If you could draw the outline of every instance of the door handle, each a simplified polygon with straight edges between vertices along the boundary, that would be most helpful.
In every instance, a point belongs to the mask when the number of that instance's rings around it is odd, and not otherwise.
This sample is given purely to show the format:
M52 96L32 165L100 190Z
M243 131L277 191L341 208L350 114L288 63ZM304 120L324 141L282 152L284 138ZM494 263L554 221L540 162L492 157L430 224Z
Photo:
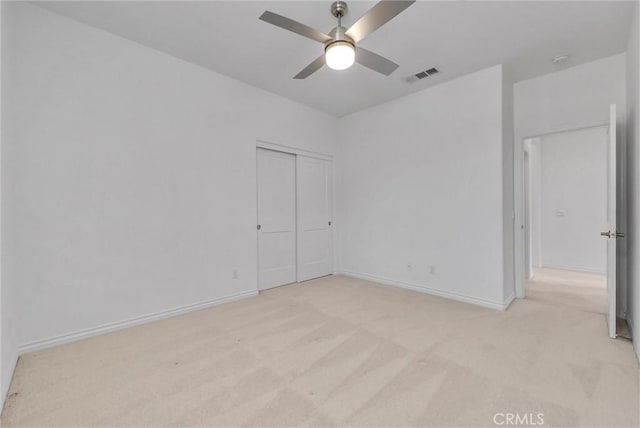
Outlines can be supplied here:
M261 226L259 223L257 226L257 230L261 230Z
M601 232L600 235L609 238L621 238L625 237L625 233L619 232L615 232L607 231L605 232Z
M332 222L330 220L328 223L328 226L331 226Z

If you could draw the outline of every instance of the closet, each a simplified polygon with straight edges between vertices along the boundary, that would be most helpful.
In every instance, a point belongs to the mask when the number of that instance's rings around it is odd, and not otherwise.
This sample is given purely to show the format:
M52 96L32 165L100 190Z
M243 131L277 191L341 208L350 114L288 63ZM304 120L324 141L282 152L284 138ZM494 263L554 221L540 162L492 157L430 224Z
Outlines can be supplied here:
M308 280L333 273L333 237L332 214L333 210L332 185L332 166L329 160L310 156L288 153L261 148L257 148L257 206L258 262L258 288L262 290L286 284Z

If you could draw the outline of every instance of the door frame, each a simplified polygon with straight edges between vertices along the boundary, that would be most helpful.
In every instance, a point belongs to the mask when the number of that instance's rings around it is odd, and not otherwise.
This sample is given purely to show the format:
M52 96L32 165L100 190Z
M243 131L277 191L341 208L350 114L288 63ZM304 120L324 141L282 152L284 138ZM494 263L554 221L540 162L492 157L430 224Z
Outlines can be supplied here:
M295 155L300 155L331 161L333 161L333 156L328 154L321 153L284 145L263 140L256 140L256 148L261 148L276 151L287 153Z
M532 198L533 200L531 176L532 166L532 158L529 144L529 147L524 147L524 166L523 170L524 198L524 208L523 218L524 228L522 229L524 234L524 281L531 279L533 272L533 266L532 223ZM523 145L526 145L529 140L523 140Z
M616 104L611 104L609 126L607 132L607 219L609 234L606 240L607 246L607 304L608 308L607 319L609 337L615 339L617 335L618 301L618 284L617 275L618 271L617 250L619 242L618 235L619 228L617 224L618 216L618 202L617 198L618 188L618 153L619 147L617 133L617 108ZM608 271L613 266L613 272ZM611 181L615 182L611 187ZM614 159L613 163L611 160L612 156Z
M333 155L308 150L257 139L254 152L255 160L257 166L257 149L259 148L286 153L298 156L299 155L323 160L331 162L331 176L332 204L331 208L332 224L331 232L333 256L333 274L337 274L337 262L338 258L337 247L337 230L338 224L335 211L336 203L336 190L335 186L336 180L335 164ZM258 183L257 170L254 169L256 186L255 188L256 200L255 215L257 225L258 217L257 195ZM258 262L258 234L256 230L256 258L256 269L259 269ZM296 281L300 284L297 267L297 260L296 263ZM297 258L297 247L298 243L297 228L296 229L296 260ZM296 202L297 200L297 189L296 191ZM297 215L297 204L296 206L296 217ZM256 270L257 274L260 272Z
M524 136L515 136L514 165L514 196L515 212L514 233L514 285L516 298L526 298L525 284L527 280L525 276L525 266L527 262L525 254L526 237L525 216L525 190L524 145L526 140L542 137L565 132L570 132L601 127L609 127L609 120L586 125L547 131ZM621 232L626 230L626 211L625 184L626 162L625 157L621 156L624 152L624 140L620 133L621 124L618 122L616 126L617 131L617 149L619 164L617 191L618 201L617 205L618 217L618 228ZM624 289L626 285L626 269L618 263L621 269L617 269L617 290ZM618 240L622 248L619 252L619 257L626 253L626 240ZM621 309L626 312L626 307ZM624 258L621 262L625 262Z

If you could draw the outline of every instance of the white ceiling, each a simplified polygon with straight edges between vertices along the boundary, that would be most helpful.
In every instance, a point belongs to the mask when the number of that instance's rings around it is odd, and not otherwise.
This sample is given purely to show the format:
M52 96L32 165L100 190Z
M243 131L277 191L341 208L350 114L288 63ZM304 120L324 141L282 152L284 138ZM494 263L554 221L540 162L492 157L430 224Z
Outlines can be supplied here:
M419 1L360 43L364 47L392 60L401 66L390 76L386 77L356 64L346 71L334 71L325 67L305 80L293 80L293 76L323 52L321 44L257 20L264 10L270 10L326 32L335 27L335 20L329 11L331 1L220 1L198 2L181 1L159 2L139 1L37 2L40 6L180 58L337 116L342 116L501 62L510 66L516 82L557 70L550 60L555 54L569 52L572 58L564 67L575 65L624 51L635 2L533 1L488 2L482 1ZM374 5L375 1L350 1L348 14L342 24L347 27ZM406 78L433 65L441 71L440 75L411 83Z

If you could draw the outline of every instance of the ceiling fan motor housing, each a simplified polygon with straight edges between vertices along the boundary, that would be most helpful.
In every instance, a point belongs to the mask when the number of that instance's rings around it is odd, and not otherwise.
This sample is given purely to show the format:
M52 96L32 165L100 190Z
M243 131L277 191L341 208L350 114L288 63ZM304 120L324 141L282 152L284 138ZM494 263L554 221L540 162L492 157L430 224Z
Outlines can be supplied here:
M347 28L341 27L336 27L330 31L329 34L333 39L325 43L325 51L333 44L339 42L345 42L349 44L355 48L355 42L350 37L345 34Z
M335 1L331 6L331 12L333 16L337 18L345 16L348 10L348 8L346 2L342 1L338 0L340 1Z

